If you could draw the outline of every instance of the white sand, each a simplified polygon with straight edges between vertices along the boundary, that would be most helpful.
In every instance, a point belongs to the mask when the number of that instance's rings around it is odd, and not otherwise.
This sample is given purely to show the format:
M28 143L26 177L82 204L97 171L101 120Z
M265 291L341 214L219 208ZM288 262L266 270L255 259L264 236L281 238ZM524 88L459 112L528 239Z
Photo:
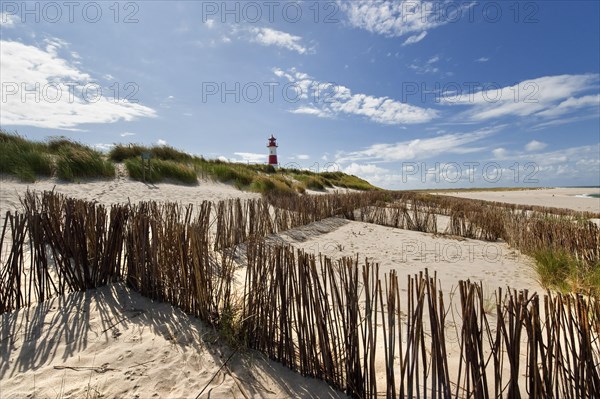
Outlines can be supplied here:
M21 397L35 393L36 397L87 397L100 397L195 397L216 373L202 397L219 397L335 397L339 395L322 382L304 378L254 352L238 353L230 362L231 373L225 369L217 371L232 350L217 342L213 331L169 305L153 302L117 285L55 299L29 309L2 316L0 383L0 397ZM445 237L332 218L286 232L274 238L315 253L322 253L334 258L357 255L379 263L381 276L393 269L398 271L402 288L406 289L406 277L428 268L431 274L435 271L446 296L463 280L481 281L488 296L499 287L541 291L529 258L503 244ZM52 189L71 196L107 204L141 200L176 201L184 204L231 198L258 198L257 194L242 192L229 185L205 181L194 187L168 184L153 186L127 180L122 176L117 179L76 184L64 184L52 179L28 185L5 179L0 182L0 208L2 212L19 208L18 197L29 188L39 191ZM449 195L515 203L549 206L600 212L600 200L574 197L578 194L594 192L588 189L553 189L524 191L444 193ZM449 345L450 365L455 368L460 357L459 348ZM448 218L437 221L441 232ZM383 350L377 363L383 365ZM377 379L385 377L383 368Z
M464 198L503 202L512 204L531 205L571 209L579 211L584 211L600 213L600 198L591 198L577 197L586 194L600 194L600 188L550 188L548 189L513 191L474 191L440 192L438 194Z
M471 280L476 283L482 282L485 305L494 313L496 300L495 293L499 287L506 293L507 288L543 294L544 290L537 281L532 259L511 248L505 243L493 243L467 239L446 237L336 218L331 218L288 231L270 239L279 240L315 254L321 253L335 259L344 256L355 256L358 252L360 265L366 259L379 264L379 275L381 279L392 270L397 270L401 293L407 292L407 276L428 270L431 277L436 273L439 288L443 290L445 307L449 312L445 326L446 345L450 379L456 378L461 359L460 334L460 301L456 298L459 281ZM386 367L383 329L379 328L377 338L377 353L375 361L378 387L385 387L385 371ZM404 315L409 314L407 297L401 297L400 310ZM525 340L522 340L521 364L526 364ZM520 375L522 395L526 396L524 375ZM489 316L490 328L495 329L495 317ZM484 340L484 350L489 351L488 343ZM429 326L425 323L424 328L428 337ZM508 376L508 367L506 363L504 375ZM406 335L400 337L406 346ZM493 376L489 375L490 381L493 384ZM399 375L398 367L395 372Z
M31 184L24 184L10 178L3 177L0 181L0 210L3 214L8 210L20 209L19 196L23 196L27 189L40 192L54 190L74 198L94 201L106 205L119 203L147 201L170 202L179 202L185 204L197 204L205 200L216 201L234 198L260 198L260 194L241 191L231 185L205 180L194 186L189 186L165 183L154 185L130 180L122 175L117 178L108 180L98 180L80 183L64 183L54 178L41 180Z
M280 239L308 252L321 253L334 259L344 256L359 256L360 261L367 259L371 262L379 263L381 276L393 269L401 276L417 274L428 268L431 276L436 271L445 294L457 287L460 280L482 281L486 287L493 291L499 287L509 287L519 290L544 291L537 281L531 258L501 242L493 243L469 239L444 237L430 234L335 218L331 218L279 234Z
M214 331L170 305L152 301L118 284L57 298L29 308L1 316L2 324L0 339L0 398L182 398L195 397L207 386L201 398L334 398L345 397L321 381L303 377L253 351L238 352L220 369L232 352L231 348L220 344Z

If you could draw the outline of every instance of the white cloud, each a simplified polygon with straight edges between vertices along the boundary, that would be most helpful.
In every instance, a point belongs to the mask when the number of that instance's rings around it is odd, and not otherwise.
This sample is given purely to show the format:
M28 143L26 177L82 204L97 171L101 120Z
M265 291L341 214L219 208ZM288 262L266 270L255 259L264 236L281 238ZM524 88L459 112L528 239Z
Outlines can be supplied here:
M278 77L283 77L287 75L284 71L278 68L274 68L273 70L274 74Z
M114 147L116 145L112 144L98 143L99 144L94 144L93 147L98 150L101 151L105 152L108 151Z
M91 85L95 80L89 75L81 71L66 60L58 55L59 50L67 46L64 41L57 39L46 39L46 50L14 41L0 41L0 68L2 72L0 79L4 89L0 119L0 124L7 125L36 126L41 128L75 130L82 124L95 123L113 123L121 120L130 121L145 117L153 117L157 114L153 109L122 99L112 99L99 94L98 86Z
M295 89L299 99L315 101L305 105L300 105L290 112L300 114L307 114L322 117L331 117L342 114L363 116L376 123L392 125L411 124L428 122L437 117L437 110L415 106L386 97L376 97L359 93L355 94L347 87L330 83L319 82L308 75L297 71L293 68L287 72L277 68L272 71L276 76L287 79Z
M505 157L507 153L507 150L503 148L497 148L492 151L493 156L496 158L496 159Z
M446 6L446 2L435 0L356 0L348 1L338 0L339 8L345 13L348 25L388 37L395 37L410 35L402 45L408 45L416 43L424 39L427 34L427 31L457 20L466 13L469 8L477 4L476 2L452 3L452 6Z
M486 57L481 57L477 59L474 61L477 62L483 63L489 61L490 58Z
M336 155L336 161L341 163L348 162L366 161L375 162L385 162L404 161L418 159L427 159L442 154L466 154L481 151L485 148L479 147L473 147L469 145L489 136L498 131L500 128L490 128L468 133L460 133L450 134L424 139L416 139L395 143L375 144L363 150L350 152L341 152Z
M590 113L566 118L560 117L562 118L552 120L545 122L532 126L531 130L542 130L550 127L573 123L578 122L585 120L592 119L598 119L598 113L596 112L594 113Z
M19 21L19 17L16 15L10 14L5 12L1 12L0 15L0 27L6 29L14 27L17 22Z
M594 107L597 111L600 106L600 93L595 95L588 95L577 98L573 97L570 97L559 104L553 108L540 112L536 115L541 116L547 116L552 117L562 115L564 114L580 108Z
M372 164L358 164L353 162L342 170L344 171L342 172L352 175L360 176L382 174L385 173L389 173L389 170L382 168Z
M129 132L125 132L123 133L119 136L124 137L135 136L137 134L135 133Z
M327 111L316 108L313 104L308 106L301 106L297 108L290 111L291 113L298 114L303 114L312 115L320 117L332 117L333 115Z
M156 143L159 146L165 146L167 145L167 141L163 139L158 139Z
M257 153L240 152L236 152L233 154L241 158L241 162L258 163L262 163L266 162L267 158L267 154Z
M502 87L498 85L472 93L449 93L442 97L442 103L448 105L458 104L471 106L465 114L458 115L458 119L466 119L479 122L490 119L509 116L532 116L549 118L586 107L598 107L599 95L589 95L577 98L574 95L598 88L600 74L583 74L581 75L570 75L548 76L524 81L512 86Z
M402 46L405 46L417 43L424 39L427 35L427 33L428 32L424 31L417 35L414 35L410 36L403 42Z
M301 160L306 160L310 159L310 156L306 154L300 154L296 156L296 159Z
M426 61L424 65L420 65L419 59L415 59L412 64L409 65L409 68L415 70L417 74L436 73L440 70L435 64L440 60L440 56L435 56Z
M448 21L435 14L439 7L435 7L435 1L409 0L404 1L372 0L355 0L351 1L338 1L341 10L345 12L351 26L359 28L389 37L396 37L413 33L420 33L424 31L447 23Z
M526 151L532 152L535 151L539 151L543 149L547 146L547 144L536 140L533 140L527 144L526 145L525 147Z
M208 28L211 29L214 27L214 22L216 22L212 19L207 19L205 23Z
M275 46L297 52L300 54L305 54L312 50L301 44L302 37L298 36L295 36L285 32L276 30L269 28L263 28L251 27L250 32L255 35L251 40L252 41L265 46Z
M442 162L436 157L435 161L427 162L422 158L414 162L400 161L400 163L393 163L387 170L371 163L350 165L343 171L356 174L379 186L389 188L420 188L427 187L434 188L452 187L458 184L479 187L493 183L498 186L519 184L524 185L538 184L547 186L566 183L588 185L599 181L600 177L600 143L586 146L564 148L554 151L535 153L496 148L493 152L500 157L493 158L494 163L490 163L484 152L477 158L470 158L471 166L466 167L467 163Z
M509 160L511 163L517 161L523 165L529 163L535 165L536 170L556 171L561 170L571 169L578 165L580 166L580 175L597 176L596 179L600 178L600 170L597 168L583 168L592 165L596 165L600 151L600 144L593 145L564 148L554 151L533 153L516 151L503 153L501 157L497 157L497 160Z

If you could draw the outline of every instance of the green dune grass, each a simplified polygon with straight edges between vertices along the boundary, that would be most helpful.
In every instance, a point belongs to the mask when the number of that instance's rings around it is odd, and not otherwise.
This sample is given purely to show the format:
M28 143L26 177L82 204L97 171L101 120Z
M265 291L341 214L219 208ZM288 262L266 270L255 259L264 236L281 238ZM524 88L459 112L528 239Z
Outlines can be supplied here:
M336 187L360 190L375 190L379 189L361 178L340 172L330 172L318 173L307 170L279 168L264 164L229 163L218 160L210 160L184 152L169 146L146 146L135 144L117 144L106 154L85 145L62 137L52 138L44 142L32 141L18 135L0 131L0 173L12 175L24 182L33 182L38 178L55 176L64 181L76 181L81 179L110 178L115 176L115 164L120 163L124 164L131 179L153 183L167 181L184 184L198 184L198 177L234 185L238 189L267 194L279 193L285 195L304 193L307 189L321 191L327 188ZM142 170L142 154L150 154L150 160L146 162L145 174Z

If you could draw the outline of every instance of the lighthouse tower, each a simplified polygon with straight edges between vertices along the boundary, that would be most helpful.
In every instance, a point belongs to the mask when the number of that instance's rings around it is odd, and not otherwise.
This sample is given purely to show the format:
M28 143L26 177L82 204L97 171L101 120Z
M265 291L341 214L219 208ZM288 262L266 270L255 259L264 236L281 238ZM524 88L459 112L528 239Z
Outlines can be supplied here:
M271 137L267 140L269 141L267 146L269 150L268 164L273 166L277 166L278 165L277 154L277 149L278 145L276 143L276 139L272 134Z

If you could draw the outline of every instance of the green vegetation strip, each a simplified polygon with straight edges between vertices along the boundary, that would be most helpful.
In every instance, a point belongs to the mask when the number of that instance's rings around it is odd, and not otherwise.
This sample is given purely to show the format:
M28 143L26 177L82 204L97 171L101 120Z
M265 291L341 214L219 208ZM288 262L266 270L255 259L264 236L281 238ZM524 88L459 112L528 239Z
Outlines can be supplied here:
M240 189L266 194L294 195L309 190L323 191L327 188L334 187L362 190L375 190L379 189L362 179L340 172L331 172L317 173L305 170L278 168L264 164L229 163L218 160L210 160L181 151L169 146L145 146L134 144L116 144L107 155L85 145L63 138L52 138L46 142L36 142L0 130L0 173L12 175L25 182L33 182L38 178L55 176L64 181L77 181L81 179L110 178L115 177L115 163L124 163L131 179L152 183L169 182L191 185L198 184L198 177L231 184ZM142 154L151 155L142 169Z

